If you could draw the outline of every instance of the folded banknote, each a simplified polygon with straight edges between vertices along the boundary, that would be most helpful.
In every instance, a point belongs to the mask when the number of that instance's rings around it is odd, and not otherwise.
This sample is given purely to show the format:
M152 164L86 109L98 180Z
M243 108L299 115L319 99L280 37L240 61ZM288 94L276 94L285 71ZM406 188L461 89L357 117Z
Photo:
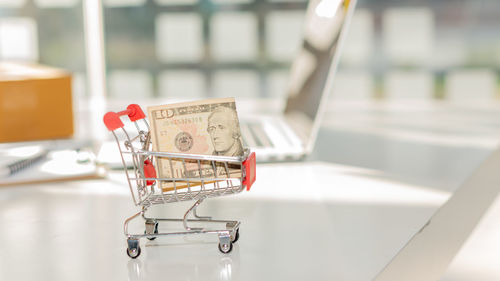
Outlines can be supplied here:
M234 98L220 98L199 101L148 107L148 113L154 150L160 152L173 152L195 154L229 156L242 156L244 152ZM199 160L193 160L177 158L158 157L157 167L160 178L169 178L160 182L164 191L192 186L200 186L202 181L218 178L238 177L241 172L241 166L217 161ZM192 180L179 180L188 178Z

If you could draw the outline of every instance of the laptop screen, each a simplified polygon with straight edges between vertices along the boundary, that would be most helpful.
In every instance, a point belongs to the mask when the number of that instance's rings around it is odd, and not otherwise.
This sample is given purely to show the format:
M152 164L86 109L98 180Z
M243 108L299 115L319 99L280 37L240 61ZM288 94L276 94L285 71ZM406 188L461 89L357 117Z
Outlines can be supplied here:
M312 0L309 4L306 15L304 31L304 39L301 48L292 65L289 78L288 93L288 98L285 109L285 114L312 120L316 118L328 78L334 71L335 65L331 68L338 45L342 28L346 21L349 3L353 4L354 1L342 0Z

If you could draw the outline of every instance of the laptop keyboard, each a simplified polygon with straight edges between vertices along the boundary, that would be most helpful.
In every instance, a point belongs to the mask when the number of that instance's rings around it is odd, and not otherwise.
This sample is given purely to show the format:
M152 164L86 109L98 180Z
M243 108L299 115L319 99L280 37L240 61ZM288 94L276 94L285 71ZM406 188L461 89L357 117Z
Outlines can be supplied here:
M245 146L262 148L263 147L273 147L274 145L265 132L263 128L262 123L259 122L255 123L244 123L240 125L240 128Z
M250 124L250 128L251 130L254 134L255 137L256 135L257 144L260 148L260 146L265 147L273 147L273 144L266 133L265 132L263 128L262 123L256 123L254 124Z

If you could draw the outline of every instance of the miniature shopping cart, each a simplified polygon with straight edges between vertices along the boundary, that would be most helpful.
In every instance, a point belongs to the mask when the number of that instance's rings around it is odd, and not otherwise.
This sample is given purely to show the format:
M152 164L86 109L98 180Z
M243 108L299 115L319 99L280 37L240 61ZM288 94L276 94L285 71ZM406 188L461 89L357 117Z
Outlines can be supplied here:
M136 206L141 206L141 210L124 221L124 232L127 239L127 254L132 258L137 258L141 252L139 241L140 237L152 240L160 236L198 234L217 234L219 239L219 250L224 253L229 253L238 239L240 222L238 221L215 220L210 217L200 216L196 213L196 208L207 198L233 194L241 192L245 187L248 191L255 180L255 154L246 149L244 155L240 157L233 157L176 153L156 152L152 151L150 128L140 107L135 104L130 104L125 111L117 112L108 112L104 117L104 123L117 142L133 201ZM185 213L182 219L155 218L146 216L147 209L154 205L185 201L194 200L195 202ZM158 177L156 171L159 161L179 161L184 165L188 164L197 168L199 172L191 173L174 177ZM128 233L128 222L140 216L145 220L145 233L135 234ZM158 232L159 222L182 222L184 230L176 232ZM225 227L218 228L192 227L187 224L202 222L205 225L218 225L225 224ZM214 169L213 177L207 179L206 172L201 170L206 169L207 164ZM126 125L121 121L120 116L128 115L130 121ZM222 176L215 171L216 169L228 171L226 175ZM161 183L168 183L172 188L163 188ZM129 161L134 171L128 169ZM188 219L189 214L193 214L194 218ZM231 174L228 167L233 167Z

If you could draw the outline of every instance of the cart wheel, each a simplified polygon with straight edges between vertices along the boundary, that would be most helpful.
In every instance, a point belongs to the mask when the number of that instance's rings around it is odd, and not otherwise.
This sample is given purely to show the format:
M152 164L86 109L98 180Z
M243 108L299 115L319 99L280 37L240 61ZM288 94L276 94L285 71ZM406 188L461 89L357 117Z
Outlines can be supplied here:
M232 243L236 243L239 239L239 227L236 231L236 233L232 241Z
M158 223L155 223L154 230L153 234L154 232L154 234L158 234ZM151 241L156 239L156 237L147 237L148 240L152 240ZM144 234L148 234L145 229Z
M233 243L231 242L228 244L221 244L220 242L218 247L221 252L225 254L226 254L232 251L233 247Z
M141 248L139 247L131 249L127 248L126 251L128 256L133 259L137 258L141 253Z

